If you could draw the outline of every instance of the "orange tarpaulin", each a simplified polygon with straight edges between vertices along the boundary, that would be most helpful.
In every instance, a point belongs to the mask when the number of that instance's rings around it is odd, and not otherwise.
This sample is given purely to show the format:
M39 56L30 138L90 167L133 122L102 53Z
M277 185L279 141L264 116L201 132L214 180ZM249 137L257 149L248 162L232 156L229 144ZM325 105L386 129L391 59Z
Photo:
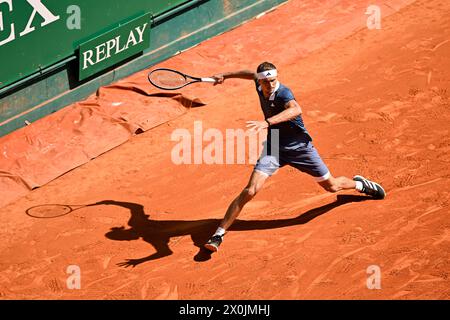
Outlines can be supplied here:
M0 139L0 187L1 193L0 202L1 206L37 187L41 186L68 171L127 141L132 135L152 128L184 114L188 107L203 104L198 100L189 98L178 93L168 94L159 93L143 80L142 83L119 83L99 89L97 93L82 102L76 103Z

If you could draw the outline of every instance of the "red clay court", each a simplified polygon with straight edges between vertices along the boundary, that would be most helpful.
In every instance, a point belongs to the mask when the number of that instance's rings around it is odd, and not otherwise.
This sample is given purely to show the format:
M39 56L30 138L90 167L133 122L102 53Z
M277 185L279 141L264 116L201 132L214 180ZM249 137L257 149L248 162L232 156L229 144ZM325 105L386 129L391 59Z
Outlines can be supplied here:
M244 187L252 170L252 164L221 165L209 164L175 165L171 159L171 135L177 127L193 131L194 121L202 121L203 129L216 128L220 130L245 128L245 121L264 119L252 82L230 79L222 85L196 84L170 94L163 94L148 83L145 70L100 90L85 101L77 103L0 140L0 145L28 149L23 136L43 139L53 130L48 119L61 125L61 139L69 142L56 154L28 153L26 158L35 166L24 168L26 176L1 187L10 200L0 208L0 299L394 299L450 299L450 224L449 220L450 88L450 3L446 0L399 0L378 2L383 14L381 30L369 30L366 25L366 1L290 1L264 15L228 32L213 38L154 67L167 67L202 76L242 69L254 70L261 61L272 61L278 68L280 81L291 88L303 110L303 118L319 152L334 176L361 174L381 183L387 191L387 199L378 202L355 192L327 193L309 176L289 167L280 170L245 208L229 232L218 253L210 255L201 249L222 218L229 203ZM30 208L47 204L86 205L59 217L37 218L28 215ZM68 289L67 284L69 265L79 266L81 274L81 289ZM369 266L378 266L381 271L381 289L368 289ZM81 114L89 125L81 136L72 123ZM59 169L72 170L54 179ZM53 156L54 164L44 165Z

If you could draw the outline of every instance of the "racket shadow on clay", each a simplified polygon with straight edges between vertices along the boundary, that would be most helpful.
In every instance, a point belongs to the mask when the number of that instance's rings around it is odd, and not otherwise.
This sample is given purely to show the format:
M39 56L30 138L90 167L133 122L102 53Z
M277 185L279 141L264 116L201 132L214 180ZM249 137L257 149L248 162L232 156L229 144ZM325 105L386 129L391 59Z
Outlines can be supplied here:
M77 205L55 204L42 204L44 205L39 205L28 208L25 212L28 216L35 218L39 218L44 219L61 217L67 215L72 212L79 209L95 205L97 204Z
M110 200L105 200L97 204L115 205L129 209L131 214L128 224L129 228L124 226L114 227L104 235L109 239L117 241L129 241L141 239L153 246L156 251L145 257L134 259L128 259L118 265L124 267L134 267L142 263L168 256L173 253L172 249L186 236L190 236L195 246L199 248L199 252L195 255L194 260L199 262L211 259L211 253L203 247L206 242L220 223L221 219L181 220L151 220L142 205L135 203ZM370 199L369 197L357 195L337 195L337 199L333 202L312 209L301 213L297 216L291 218L271 220L243 220L237 219L228 231L266 230L304 224L317 217L339 206L347 203L364 201Z

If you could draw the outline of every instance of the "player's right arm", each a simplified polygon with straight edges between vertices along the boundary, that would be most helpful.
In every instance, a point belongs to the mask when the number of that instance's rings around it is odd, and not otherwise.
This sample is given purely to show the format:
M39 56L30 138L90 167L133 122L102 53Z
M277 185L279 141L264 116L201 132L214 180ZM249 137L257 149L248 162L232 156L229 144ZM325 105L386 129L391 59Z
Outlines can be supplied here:
M212 76L212 78L216 79L215 85L216 84L221 84L226 80L224 79L234 78L250 80L255 80L256 78L256 73L249 70L239 70L241 71L228 72L224 73L220 73Z

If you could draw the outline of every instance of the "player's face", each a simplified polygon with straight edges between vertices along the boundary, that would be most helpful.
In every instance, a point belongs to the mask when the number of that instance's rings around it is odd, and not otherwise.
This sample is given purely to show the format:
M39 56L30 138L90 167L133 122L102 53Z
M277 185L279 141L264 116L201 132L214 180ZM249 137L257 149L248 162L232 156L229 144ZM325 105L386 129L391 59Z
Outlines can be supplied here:
M273 93L278 82L277 77L271 77L264 79L259 79L258 81L265 96L269 95Z

